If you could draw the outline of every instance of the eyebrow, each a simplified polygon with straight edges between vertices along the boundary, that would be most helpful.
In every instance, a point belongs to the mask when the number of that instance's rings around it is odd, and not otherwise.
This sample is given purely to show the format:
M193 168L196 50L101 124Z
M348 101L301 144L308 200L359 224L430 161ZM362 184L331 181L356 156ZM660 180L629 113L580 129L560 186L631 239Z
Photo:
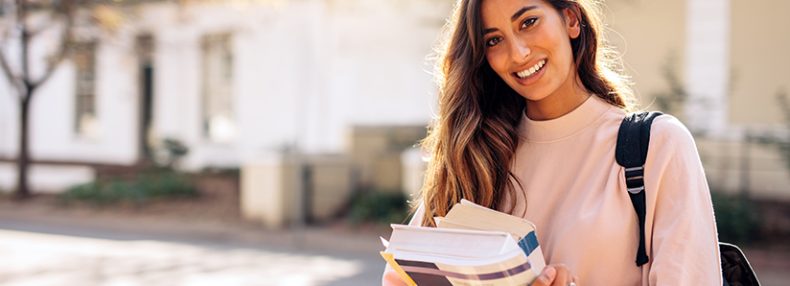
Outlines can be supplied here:
M515 21L525 13L531 10L538 8L538 7L534 5L532 6L527 6L523 7L514 13L511 17L511 22ZM493 28L488 28L483 31L483 35L485 35L489 33L497 31L499 29Z
M526 12L537 8L537 6L525 6L527 7L523 7L516 12L511 16L511 21L515 21L522 15Z

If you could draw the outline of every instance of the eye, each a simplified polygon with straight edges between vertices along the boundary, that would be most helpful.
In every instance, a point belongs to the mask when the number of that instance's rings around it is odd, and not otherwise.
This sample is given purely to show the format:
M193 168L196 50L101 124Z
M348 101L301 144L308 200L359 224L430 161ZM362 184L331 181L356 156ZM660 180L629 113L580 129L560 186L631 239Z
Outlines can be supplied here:
M532 18L528 18L523 21L521 25L522 30L523 29L528 28L534 25L538 19L539 18L534 17Z
M488 47L492 47L496 45L503 40L502 39L501 37L493 37L486 40L485 45Z

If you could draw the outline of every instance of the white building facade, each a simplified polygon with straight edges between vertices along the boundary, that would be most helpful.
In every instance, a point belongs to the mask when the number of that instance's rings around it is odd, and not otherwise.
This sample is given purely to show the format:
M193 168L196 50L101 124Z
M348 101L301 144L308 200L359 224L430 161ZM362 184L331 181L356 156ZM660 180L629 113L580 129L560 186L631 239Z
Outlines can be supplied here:
M34 97L31 121L31 154L34 160L47 160L128 165L137 162L148 148L165 138L178 139L191 149L181 164L186 169L195 170L207 167L236 167L263 154L287 148L309 153L338 153L344 150L349 128L356 125L424 125L430 120L436 93L432 75L433 63L428 56L432 54L445 19L450 12L452 1L413 0L383 1L213 1L184 4L168 1L142 4L127 9L125 23L113 31L97 30L93 33L81 33L82 41L71 60L64 63ZM14 158L18 149L18 112L11 87L3 79L0 86L0 158ZM89 171L37 166L32 171L34 188L57 189L92 178ZM0 189L14 189L14 165L0 162ZM44 49L34 48L40 57ZM45 46L46 39L35 45Z
M455 0L309 0L191 1L149 1L124 10L124 24L114 31L96 29L87 31L72 60L64 63L34 98L31 123L32 158L42 160L131 165L144 156L146 146L154 146L166 138L179 140L191 150L180 165L189 171L210 167L239 167L266 154L286 149L314 154L347 152L349 133L354 126L425 126L435 112L436 86L433 81L434 50ZM761 134L788 132L774 94L787 89L790 39L767 28L787 26L788 17L766 17L764 8L729 0L605 1L606 35L623 55L626 71L636 82L635 89L646 109L655 109L654 95L668 91L665 65L677 74L690 98L676 114L691 128L706 135L697 139L711 185L720 190L756 189L769 198L790 199L789 180L783 159L774 148L743 142L749 129ZM0 159L13 159L18 149L18 110L8 83L0 79ZM90 168L35 165L32 171L34 190L58 189L94 179ZM15 166L7 160L0 160L0 190L14 189ZM49 42L34 45L34 54L40 58ZM13 43L1 44L8 56L16 53ZM771 0L772 6L787 7L787 1ZM775 14L787 9L766 11Z

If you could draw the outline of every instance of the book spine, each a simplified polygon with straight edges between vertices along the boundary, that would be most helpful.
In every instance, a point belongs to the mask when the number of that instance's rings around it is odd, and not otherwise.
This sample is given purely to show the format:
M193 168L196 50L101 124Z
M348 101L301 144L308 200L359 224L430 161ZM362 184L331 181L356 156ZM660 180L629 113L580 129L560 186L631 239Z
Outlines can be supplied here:
M518 246L523 250L526 256L530 256L531 253L539 247L539 244L536 236L535 231L531 231L518 242Z
M511 279L522 282L530 282L534 278L534 274L528 273L532 268L530 262L525 262L504 270L484 273L465 273L454 271L445 270L441 269L450 267L442 267L434 263L427 262L396 259L396 263L419 285L428 285L453 286L453 281L458 282L462 281L464 284L475 285L482 283L491 283L507 281L512 283ZM519 278L513 277L518 275Z

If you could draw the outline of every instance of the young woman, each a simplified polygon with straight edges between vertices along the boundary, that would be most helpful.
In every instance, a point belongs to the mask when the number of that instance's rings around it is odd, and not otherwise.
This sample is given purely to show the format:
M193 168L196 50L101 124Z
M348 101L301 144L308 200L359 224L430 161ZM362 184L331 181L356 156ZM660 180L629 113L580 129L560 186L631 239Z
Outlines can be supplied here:
M445 215L451 206L462 198L530 220L536 224L538 237L548 264L534 285L722 285L716 230L709 190L693 139L685 127L672 116L659 116L653 123L644 179L647 191L646 246L649 262L638 268L634 258L638 242L637 219L626 189L623 170L615 161L615 146L619 125L632 106L631 92L612 64L613 55L603 45L601 24L590 0L459 0L451 24L451 35L442 60L439 116L424 144L431 154L421 201L411 223L432 226L432 217ZM391 270L386 270L383 279L385 285L403 284Z

